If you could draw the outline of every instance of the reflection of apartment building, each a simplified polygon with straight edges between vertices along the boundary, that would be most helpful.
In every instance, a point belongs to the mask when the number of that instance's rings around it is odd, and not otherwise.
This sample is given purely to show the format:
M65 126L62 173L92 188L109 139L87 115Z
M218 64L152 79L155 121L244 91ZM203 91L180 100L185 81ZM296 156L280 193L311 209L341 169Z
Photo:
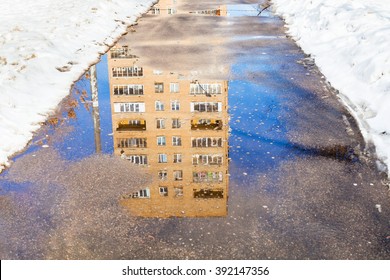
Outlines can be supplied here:
M181 2L180 0L160 0L158 3L153 6L149 12L149 14L154 15L172 15L180 13L186 13L186 11L182 10L179 11ZM223 16L227 16L227 6L225 5L221 5L221 6L213 8L197 11L189 11L192 13L200 14L204 15Z
M159 2L154 5L149 12L149 14L156 15L170 15L177 14L177 10L178 2L180 2L180 0L159 0Z
M228 178L228 148L227 81L219 80L186 80L172 72L163 72L148 68L143 68L135 57L131 55L127 48L118 46L109 53L108 63L110 79L110 91L115 154L136 164L144 166L153 176L154 180L152 184L127 196L122 202L136 215L168 217L173 216L223 216L227 214Z

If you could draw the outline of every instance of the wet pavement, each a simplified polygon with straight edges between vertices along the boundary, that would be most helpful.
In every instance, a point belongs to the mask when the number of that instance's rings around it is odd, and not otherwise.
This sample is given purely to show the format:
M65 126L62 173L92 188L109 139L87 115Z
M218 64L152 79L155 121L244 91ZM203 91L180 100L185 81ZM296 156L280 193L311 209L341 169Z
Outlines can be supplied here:
M266 10L259 14L262 8L254 0L240 6L232 1L176 1L177 5L161 2L149 14L144 16L114 48L121 53L119 57L108 53L97 66L99 97L99 127L94 127L93 106L91 101L89 75L77 82L71 94L42 128L25 152L15 158L12 167L0 175L0 259L390 259L390 202L388 189L381 182L382 177L353 120L313 62L286 36L282 21ZM143 75L127 83L129 90L142 82L144 94L131 96L115 96L114 87L119 89L126 81L113 77L113 68L132 66L142 67ZM145 111L126 113L115 110L126 103L131 104L145 104ZM122 146L117 139L146 139L148 145L134 147ZM191 144L192 140L211 136L212 147L206 149L202 141ZM217 102L212 112L200 112L203 104ZM165 111L151 110L157 100L165 103ZM180 135L180 147L171 146L171 135ZM131 128L139 122L146 122L145 132ZM160 154L167 154L169 163L155 162ZM137 167L129 161L142 161L147 157L147 163ZM161 118L166 120L167 130L161 130L160 123ZM182 125L173 127L172 119L180 119ZM182 159L172 163L173 155L182 154ZM179 112L171 106L180 100ZM216 157L217 165L204 155ZM200 129L209 122L213 129ZM194 95L189 94L190 88L200 91ZM122 150L128 161L120 158Z

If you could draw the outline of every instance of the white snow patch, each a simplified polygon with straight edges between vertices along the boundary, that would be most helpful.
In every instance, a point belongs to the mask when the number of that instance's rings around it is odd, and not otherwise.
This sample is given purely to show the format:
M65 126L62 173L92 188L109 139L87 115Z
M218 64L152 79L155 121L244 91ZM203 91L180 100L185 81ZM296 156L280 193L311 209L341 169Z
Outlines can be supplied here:
M127 27L135 22L157 0L63 0L59 1L41 0L1 0L0 5L0 173L4 166L9 166L9 157L24 148L40 125L69 92L71 84L75 81L110 47L121 34L125 33Z
M322 72L334 87L340 91L342 99L358 122L366 141L375 144L377 153L381 161L390 167L390 50L389 46L390 30L390 8L389 1L377 0L366 1L362 0L273 0L276 12L284 18L289 29L289 34L293 37L306 53L312 56Z

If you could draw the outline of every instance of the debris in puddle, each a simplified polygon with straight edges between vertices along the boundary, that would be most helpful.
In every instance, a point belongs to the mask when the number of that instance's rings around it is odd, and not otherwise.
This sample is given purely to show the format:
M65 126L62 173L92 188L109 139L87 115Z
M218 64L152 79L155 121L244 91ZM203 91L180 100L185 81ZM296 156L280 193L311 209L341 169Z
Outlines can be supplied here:
M41 146L43 147L41 148L48 148L50 146L46 144L45 144Z

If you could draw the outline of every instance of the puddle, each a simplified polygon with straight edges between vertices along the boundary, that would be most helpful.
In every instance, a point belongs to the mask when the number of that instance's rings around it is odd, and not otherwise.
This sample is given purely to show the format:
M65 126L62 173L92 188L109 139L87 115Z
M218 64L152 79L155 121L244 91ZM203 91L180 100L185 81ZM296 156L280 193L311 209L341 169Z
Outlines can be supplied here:
M335 98L322 99L325 90L320 77L298 61L305 61L305 56L284 34L283 23L266 9L255 1L249 5L237 5L227 1L216 7L208 2L178 1L161 1L108 52L96 66L97 77L98 103L91 97L91 82L94 76L88 73L76 83L71 95L63 103L60 110L47 121L24 153L15 158L12 167L0 175L0 258L24 259L249 259L352 258L387 258L389 249L378 236L387 230L381 216L375 216L368 210L371 200L381 205L383 216L388 211L382 194L367 188L355 189L356 177L362 186L368 186L377 180L373 172L360 161L359 139L352 138L345 132L344 111ZM350 202L353 212L341 215ZM354 239L345 228L354 230ZM379 224L372 232L364 230ZM353 224L352 214L359 218ZM366 225L360 229L355 226L360 223Z

